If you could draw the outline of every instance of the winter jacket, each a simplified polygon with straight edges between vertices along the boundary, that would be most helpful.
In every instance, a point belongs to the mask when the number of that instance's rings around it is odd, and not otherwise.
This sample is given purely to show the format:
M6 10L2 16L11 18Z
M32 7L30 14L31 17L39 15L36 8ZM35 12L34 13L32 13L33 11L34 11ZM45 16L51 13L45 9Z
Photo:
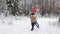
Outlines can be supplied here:
M31 21L31 23L34 23L36 20L36 16L35 15L31 15L30 17Z
M36 5L32 10L33 13L35 14L37 10L37 9Z

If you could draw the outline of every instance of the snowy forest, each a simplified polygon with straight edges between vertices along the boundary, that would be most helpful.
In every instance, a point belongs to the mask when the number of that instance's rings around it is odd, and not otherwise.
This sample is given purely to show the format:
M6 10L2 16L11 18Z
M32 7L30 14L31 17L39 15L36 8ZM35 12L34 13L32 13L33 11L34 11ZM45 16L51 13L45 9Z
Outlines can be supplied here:
M0 34L60 34L60 0L0 0ZM35 26L34 29L35 27L34 31L30 31L31 29L31 25L30 21L31 23L30 19L31 21L30 16L32 11L35 5L37 5L38 9L37 7L36 16L36 18L40 28L38 30Z
M40 15L43 15L41 16L48 14L49 15L53 14L51 15L59 15L60 13L60 2L59 4L60 0L0 0L0 15L2 13L6 13L7 14L8 13L15 16L17 15L22 16L20 15L25 15L25 16L29 15L32 10L32 9L36 3L37 6L38 4L39 9L38 7Z

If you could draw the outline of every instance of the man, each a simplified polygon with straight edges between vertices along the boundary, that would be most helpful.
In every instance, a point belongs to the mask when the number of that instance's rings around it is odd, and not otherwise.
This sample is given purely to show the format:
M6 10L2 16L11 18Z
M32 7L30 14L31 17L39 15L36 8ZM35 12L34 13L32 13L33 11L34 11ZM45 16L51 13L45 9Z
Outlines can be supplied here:
M35 5L32 10L33 13L36 14L38 7L39 6Z

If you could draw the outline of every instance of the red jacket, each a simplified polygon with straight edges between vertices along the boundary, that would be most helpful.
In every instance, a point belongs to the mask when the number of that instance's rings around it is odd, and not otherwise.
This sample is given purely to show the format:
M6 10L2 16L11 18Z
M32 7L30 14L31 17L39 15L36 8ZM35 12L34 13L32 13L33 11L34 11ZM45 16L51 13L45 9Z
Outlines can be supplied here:
M37 9L36 5L32 10L33 13L35 14L37 10Z

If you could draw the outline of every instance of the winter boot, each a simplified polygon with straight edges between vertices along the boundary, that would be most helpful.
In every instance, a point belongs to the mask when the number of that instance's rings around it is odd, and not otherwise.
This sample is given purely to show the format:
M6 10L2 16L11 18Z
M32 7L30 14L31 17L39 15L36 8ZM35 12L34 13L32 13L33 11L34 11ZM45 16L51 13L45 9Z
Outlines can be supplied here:
M31 31L35 30L33 29L32 27Z

